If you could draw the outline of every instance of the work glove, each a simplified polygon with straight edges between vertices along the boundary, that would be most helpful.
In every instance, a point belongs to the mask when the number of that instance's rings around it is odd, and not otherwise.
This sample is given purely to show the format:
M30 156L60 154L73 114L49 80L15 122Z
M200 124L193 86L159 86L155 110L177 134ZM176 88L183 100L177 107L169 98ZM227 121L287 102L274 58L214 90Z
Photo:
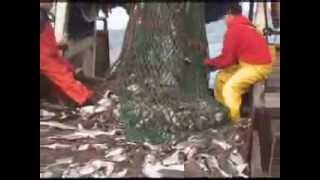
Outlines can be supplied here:
M211 66L212 60L209 58L208 58L204 60L203 63L205 66L211 67L212 65Z
M208 58L203 61L203 65L204 65L209 68L211 69L209 70L215 70L215 69L212 63L213 61L209 58Z

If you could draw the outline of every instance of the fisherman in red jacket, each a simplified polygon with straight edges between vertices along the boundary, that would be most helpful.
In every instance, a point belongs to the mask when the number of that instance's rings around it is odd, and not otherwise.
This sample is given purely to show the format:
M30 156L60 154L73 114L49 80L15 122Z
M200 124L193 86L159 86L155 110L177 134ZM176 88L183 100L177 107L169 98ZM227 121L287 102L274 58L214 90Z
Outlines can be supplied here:
M89 103L93 103L95 97L92 91L90 90L80 82L74 78L74 74L73 67L67 60L62 57L59 53L58 45L55 38L54 31L52 27L48 16L48 12L51 8L51 3L40 3L40 71L41 75L45 76L54 86L57 89L64 95L80 106Z
M240 5L237 5L230 8L225 17L225 19L227 26L227 31L225 35L223 47L221 55L212 59L206 59L203 64L213 69L220 69L214 87L214 94L216 99L221 103L230 109L230 117L233 122L237 122L240 118L241 95L247 91L249 87L257 82L265 79L272 69L272 57L267 42L261 33L260 34L246 17L242 16L242 9Z

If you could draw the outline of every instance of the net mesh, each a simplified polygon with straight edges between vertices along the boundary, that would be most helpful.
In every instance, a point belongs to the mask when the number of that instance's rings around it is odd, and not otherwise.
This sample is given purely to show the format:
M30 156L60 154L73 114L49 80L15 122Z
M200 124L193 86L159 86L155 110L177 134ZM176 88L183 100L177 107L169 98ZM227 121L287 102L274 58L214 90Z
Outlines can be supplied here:
M120 98L121 106L120 119L126 123L128 135L132 140L148 140L152 142L160 142L194 131L198 131L211 128L226 120L227 110L212 98L212 93L208 91L206 70L202 64L202 60L207 57L207 42L205 34L205 30L204 7L203 3L188 3L143 3L131 4L130 18L125 37L122 52L118 61L114 67L113 72L119 79L121 79L118 93Z

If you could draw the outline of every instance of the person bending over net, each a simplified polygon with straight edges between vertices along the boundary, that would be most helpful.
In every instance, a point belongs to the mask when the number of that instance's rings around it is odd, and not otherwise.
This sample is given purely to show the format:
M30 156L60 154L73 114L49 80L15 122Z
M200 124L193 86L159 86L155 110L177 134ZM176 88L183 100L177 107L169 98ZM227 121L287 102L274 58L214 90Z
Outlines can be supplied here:
M72 100L76 105L81 106L88 104L91 104L96 102L98 98L91 90L75 78L73 66L65 59L59 54L59 46L56 41L53 28L52 28L48 14L48 13L52 6L52 3L40 3L40 76L43 76L42 80L47 79L58 94L62 95L68 99Z

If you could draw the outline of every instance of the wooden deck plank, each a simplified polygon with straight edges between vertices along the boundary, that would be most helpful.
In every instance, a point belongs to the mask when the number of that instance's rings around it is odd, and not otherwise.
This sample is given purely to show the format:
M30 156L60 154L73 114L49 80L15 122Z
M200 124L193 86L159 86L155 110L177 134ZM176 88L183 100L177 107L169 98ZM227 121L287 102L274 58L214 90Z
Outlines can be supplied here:
M277 131L276 133L274 132L273 135L272 151L274 151L271 154L269 168L269 175L273 177L277 177L281 175L279 173L280 171L280 121L274 120L276 121L272 121L273 123L273 131L276 131L278 130L275 130L279 128L278 134ZM278 124L274 122L279 122L279 124ZM276 124L278 125L275 125Z
M267 88L273 87L281 89L280 88L280 80L275 79L271 79L266 81Z
M268 78L269 79L280 79L280 73L271 73Z
M271 175L269 176L274 177L280 177L280 166L278 167L274 167L276 168L271 171Z
M253 131L252 145L251 156L251 160L250 164L251 168L251 177L266 177L266 175L263 171L261 165L261 159L260 146L258 133L257 131Z
M274 65L271 73L280 73L280 65Z
M280 108L280 93L265 93L265 107L268 108Z
M278 108L269 108L265 110L265 114L267 118L268 117L270 119L276 119L280 120L280 109Z
M267 79L266 82L266 88L265 92L280 92L280 79Z
M271 128L273 136L279 136L280 138L280 120L279 119L277 120L271 120Z

